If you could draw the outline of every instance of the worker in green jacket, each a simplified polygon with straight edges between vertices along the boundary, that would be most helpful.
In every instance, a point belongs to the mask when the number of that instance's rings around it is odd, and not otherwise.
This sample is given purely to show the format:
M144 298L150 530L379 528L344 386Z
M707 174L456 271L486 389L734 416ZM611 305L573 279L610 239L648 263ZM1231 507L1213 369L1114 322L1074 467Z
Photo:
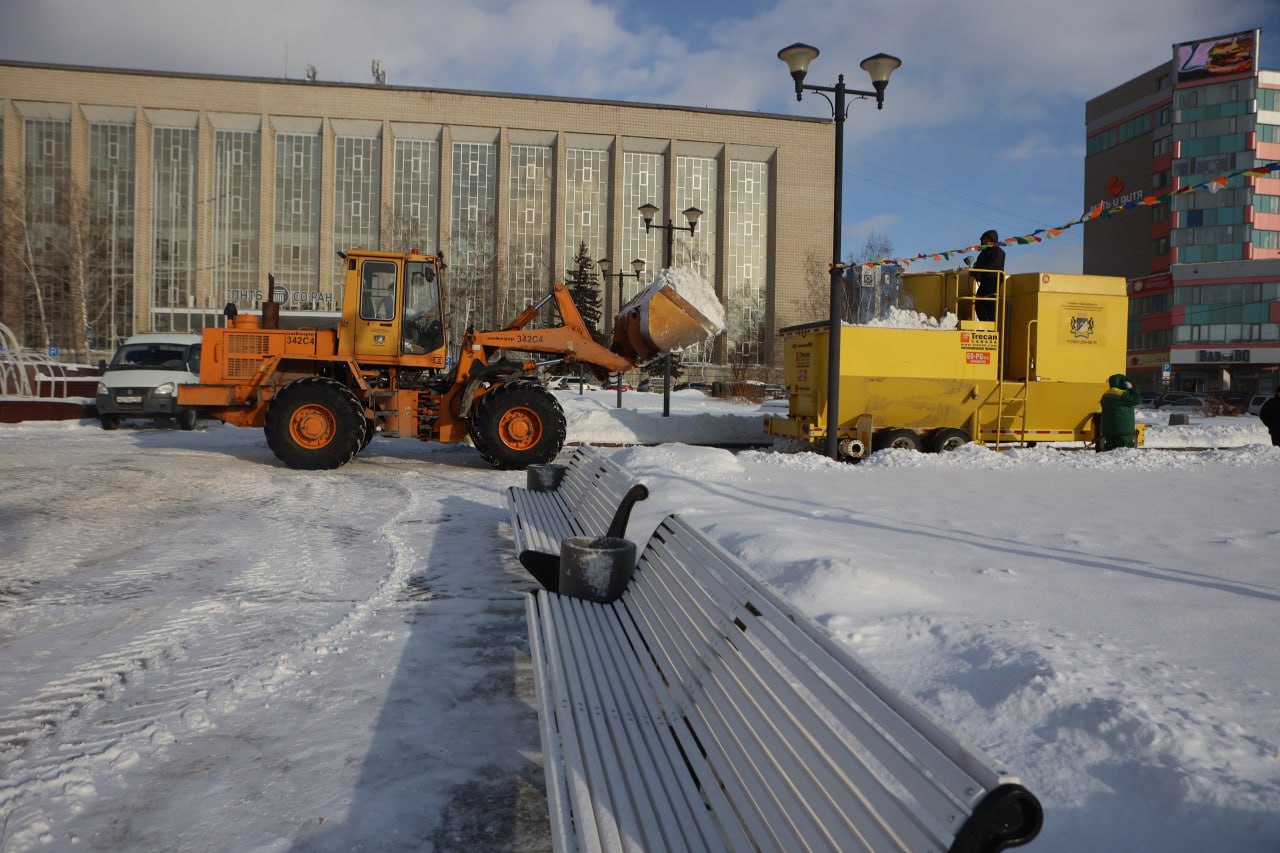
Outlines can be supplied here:
M1136 441L1135 408L1141 401L1141 394L1133 387L1124 374L1114 374L1108 378L1108 389L1101 397L1101 415L1099 428L1101 435L1101 450L1109 450L1122 447L1134 448Z

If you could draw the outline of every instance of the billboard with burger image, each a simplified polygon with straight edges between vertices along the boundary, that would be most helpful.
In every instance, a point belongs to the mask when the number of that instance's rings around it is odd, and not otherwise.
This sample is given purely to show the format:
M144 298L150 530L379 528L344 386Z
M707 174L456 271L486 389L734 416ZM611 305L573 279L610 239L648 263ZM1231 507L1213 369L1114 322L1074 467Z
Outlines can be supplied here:
M1214 81L1239 75L1252 75L1256 69L1258 29L1240 33L1174 45L1174 68L1177 84Z

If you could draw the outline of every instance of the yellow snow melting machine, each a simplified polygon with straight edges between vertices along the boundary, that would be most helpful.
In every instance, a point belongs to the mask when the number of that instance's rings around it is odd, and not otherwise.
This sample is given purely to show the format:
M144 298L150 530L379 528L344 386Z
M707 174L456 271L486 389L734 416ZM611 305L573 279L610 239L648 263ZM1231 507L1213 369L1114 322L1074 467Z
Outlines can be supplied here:
M931 451L950 450L970 441L998 447L1049 442L1094 442L1096 434L1094 419L1108 375L1124 372L1127 336L1127 298L1124 278L1050 273L1022 273L1003 277L997 291L995 321L973 320L974 280L967 269L903 275L902 300L927 321L912 327L841 326L838 432L841 456L855 459L887 446ZM800 440L821 449L830 426L827 397L829 327L826 321L783 329L785 379L791 391L788 417L766 418L765 433Z

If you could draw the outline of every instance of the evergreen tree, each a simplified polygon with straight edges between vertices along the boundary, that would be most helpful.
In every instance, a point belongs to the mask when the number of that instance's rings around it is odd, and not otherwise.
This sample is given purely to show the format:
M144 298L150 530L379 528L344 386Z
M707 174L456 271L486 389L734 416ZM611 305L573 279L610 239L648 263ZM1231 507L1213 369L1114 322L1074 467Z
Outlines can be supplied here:
M601 292L594 261L590 258L586 242L580 242L576 255L566 271L566 283L571 297L593 339L602 345L608 347L612 334L612 328L601 330L602 303ZM562 363L549 368L548 372L554 375L571 375L576 376L595 375L598 380L602 378L599 369L578 364L568 365Z
M661 356L643 365L641 369L643 375L657 379L661 379L664 374L664 360ZM683 351L675 351L670 353L671 361L671 378L673 385L677 382L684 372L684 366L682 361Z
M569 292L586 325L598 343L607 346L612 330L601 330L602 302L599 281L596 274L594 261L589 256L587 244L583 240L579 246L576 256L567 272Z

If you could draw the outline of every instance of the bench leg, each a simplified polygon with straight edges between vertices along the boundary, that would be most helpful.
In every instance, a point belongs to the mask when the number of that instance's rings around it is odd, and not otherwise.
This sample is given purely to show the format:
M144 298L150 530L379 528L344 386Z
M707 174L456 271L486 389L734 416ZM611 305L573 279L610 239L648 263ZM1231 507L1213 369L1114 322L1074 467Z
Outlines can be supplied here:
M520 552L519 560L523 567L548 591L554 593L558 593L559 579L560 555L530 550Z

